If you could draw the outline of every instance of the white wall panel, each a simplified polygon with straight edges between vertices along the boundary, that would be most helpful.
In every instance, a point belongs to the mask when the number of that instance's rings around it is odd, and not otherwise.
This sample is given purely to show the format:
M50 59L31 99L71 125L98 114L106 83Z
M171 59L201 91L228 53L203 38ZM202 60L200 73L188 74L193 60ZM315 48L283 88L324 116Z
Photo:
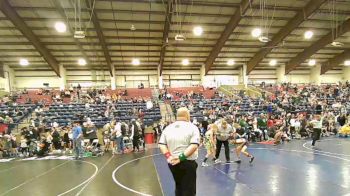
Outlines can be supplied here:
M142 81L140 80L147 81L148 81L148 76L147 75L145 76L126 76L126 81L134 81L137 80L135 81L139 80Z
M49 87L58 88L59 88L60 84L59 78L57 77L16 77L15 82L16 88L28 88L26 89L35 88L42 88L44 87L43 83L49 83Z

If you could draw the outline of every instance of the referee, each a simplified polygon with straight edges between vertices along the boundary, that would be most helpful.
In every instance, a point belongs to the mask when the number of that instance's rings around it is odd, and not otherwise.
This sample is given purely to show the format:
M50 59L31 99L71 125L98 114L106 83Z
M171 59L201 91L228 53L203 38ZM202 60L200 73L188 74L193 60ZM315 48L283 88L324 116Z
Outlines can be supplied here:
M175 194L177 196L192 196L196 195L196 170L198 165L195 160L198 158L198 148L200 140L199 131L197 127L190 122L190 114L188 109L183 107L177 110L177 121L173 123L166 127L161 136L159 142L159 148L166 158L168 163L169 168L173 176L175 183L176 187Z
M322 122L323 120L320 115L315 115L314 120L313 119L310 123L313 125L312 142L312 147L314 147L317 140L319 140L321 135L322 129Z

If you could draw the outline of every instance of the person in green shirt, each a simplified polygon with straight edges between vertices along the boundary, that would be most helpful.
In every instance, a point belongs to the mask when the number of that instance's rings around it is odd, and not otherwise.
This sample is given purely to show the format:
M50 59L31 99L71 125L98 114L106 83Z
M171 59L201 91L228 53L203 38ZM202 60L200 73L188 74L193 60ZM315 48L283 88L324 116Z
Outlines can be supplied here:
M262 132L264 140L267 140L266 136L267 134L267 120L264 114L260 114L260 116L261 117L257 118L257 124L258 130L259 128Z

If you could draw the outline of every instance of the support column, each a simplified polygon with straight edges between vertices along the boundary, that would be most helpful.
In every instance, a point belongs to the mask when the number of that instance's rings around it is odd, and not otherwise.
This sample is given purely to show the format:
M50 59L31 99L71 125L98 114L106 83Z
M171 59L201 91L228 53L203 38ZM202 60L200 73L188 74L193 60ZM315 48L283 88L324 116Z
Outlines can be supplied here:
M201 85L204 86L205 86L205 64L202 64L200 71Z
M246 64L243 64L242 69L241 67L241 72L240 76L241 74L241 79L240 79L242 83L246 88L248 84L247 66Z
M280 84L286 82L285 69L285 65L282 65L276 69L276 73L277 83Z
M342 78L344 82L349 81L350 83L350 67L348 66L344 66L343 69L343 74Z
M11 92L9 91L15 90L14 81L14 73L13 69L11 69L8 65L4 65L3 69L4 71L5 81L4 90L7 92Z
M111 81L111 88L112 90L116 90L116 80L115 71L115 67L116 66L112 65L112 75L114 75L110 77Z
M322 65L318 64L316 65L311 69L310 76L310 82L316 84L316 85L320 85L321 83L321 75L320 77L321 71L321 66Z
M59 82L60 90L64 90L66 87L66 70L62 64L60 65L59 66L60 75L61 77L59 78Z
M160 67L158 66L157 74L158 88L161 89L163 88L163 82L162 75L160 73Z

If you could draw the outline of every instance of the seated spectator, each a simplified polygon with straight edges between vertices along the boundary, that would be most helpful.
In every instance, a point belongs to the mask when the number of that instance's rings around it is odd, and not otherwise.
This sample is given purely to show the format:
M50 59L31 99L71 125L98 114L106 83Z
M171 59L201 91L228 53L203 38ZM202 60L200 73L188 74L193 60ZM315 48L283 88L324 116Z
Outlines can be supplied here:
M43 95L43 89L38 89L36 93L38 95Z
M90 121L91 122L87 122L86 127L86 139L89 139L90 140L90 144L92 143L94 139L97 139L97 130L94 124Z
M4 120L4 123L7 124L12 124L14 122L12 118L8 115L7 114Z

